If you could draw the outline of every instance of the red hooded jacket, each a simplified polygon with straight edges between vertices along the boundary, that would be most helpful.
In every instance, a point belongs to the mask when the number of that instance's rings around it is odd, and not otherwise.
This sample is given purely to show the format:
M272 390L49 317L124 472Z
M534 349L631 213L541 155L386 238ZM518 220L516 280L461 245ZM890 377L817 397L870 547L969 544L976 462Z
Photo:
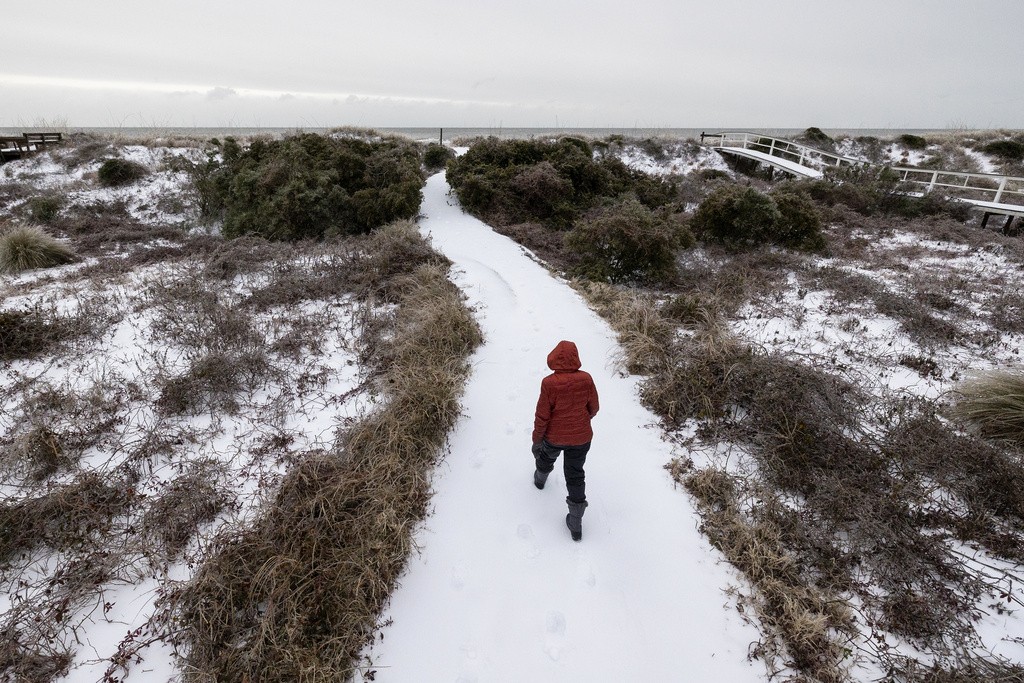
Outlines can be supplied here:
M545 439L553 445L574 446L581 445L591 441L593 435L590 422L599 410L598 394L592 378L587 372L580 370L581 364L576 346L573 342L562 340L548 355L547 364L554 372L543 379L535 416L535 424L532 438L533 444Z

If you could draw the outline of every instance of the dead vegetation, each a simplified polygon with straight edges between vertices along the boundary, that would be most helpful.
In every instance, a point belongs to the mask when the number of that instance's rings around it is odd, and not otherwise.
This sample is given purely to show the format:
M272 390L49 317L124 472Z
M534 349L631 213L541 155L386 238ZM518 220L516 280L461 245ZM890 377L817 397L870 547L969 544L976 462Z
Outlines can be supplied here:
M421 265L410 275L394 273L386 289L398 298L398 308L389 324L393 335L372 354L388 402L350 430L333 450L309 454L284 478L275 499L253 527L221 535L196 578L172 598L174 621L181 625L188 666L199 680L249 680L257 676L278 680L347 679L411 550L411 528L426 512L430 472L440 453L447 433L459 413L458 396L468 369L466 357L480 340L479 331L441 265Z
M350 670L409 551L411 526L425 513L428 477L456 415L469 352L479 341L479 331L447 276L448 262L431 249L410 222L400 222L364 236L274 245L253 237L234 241L141 223L122 205L68 206L54 222L93 262L61 279L41 278L13 284L8 291L35 304L0 311L0 352L6 364L4 401L0 404L0 463L5 487L0 505L0 577L17 588L14 606L0 617L0 680L50 681L83 664L80 644L90 622L114 617L117 589L161 578L160 595L170 591L170 567L202 566L196 581L174 592L120 643L101 645L106 681L130 673L150 642L175 638L182 656L232 680L280 669L282 680ZM184 596L209 599L209 578L224 570L287 601L265 615L262 602L246 603L244 614L219 617L287 624L287 630L247 653L254 665L225 674L216 662L232 661L236 632L210 641L206 615L190 612ZM341 409L364 394L386 405L363 423ZM259 565L234 564L231 548L247 537L260 543L245 552L264 553ZM323 414L337 416L322 433L304 434L299 425ZM284 548L303 564L263 565ZM320 585L303 583L311 560ZM309 614L333 618L318 624Z
M684 442L694 453L709 453L704 465L682 458L668 468L694 497L708 538L750 581L752 603L765 634L758 652L777 671L791 668L816 681L845 681L854 661L871 661L884 670L905 672L892 680L956 680L974 670L1008 675L1021 669L1003 660L978 660L974 654L976 606L985 597L1010 599L1013 609L1024 605L1007 586L1014 574L977 565L961 552L959 543L970 544L1007 561L1020 562L1024 548L1024 460L1021 453L956 430L935 402L892 393L879 398L868 395L855 381L739 341L713 305L702 305L698 296L658 301L648 294L591 284L580 287L620 336L626 369L647 375L641 389L642 399L674 429L693 424L696 433ZM901 638L937 664L928 677L890 641ZM727 466L713 455L725 448Z

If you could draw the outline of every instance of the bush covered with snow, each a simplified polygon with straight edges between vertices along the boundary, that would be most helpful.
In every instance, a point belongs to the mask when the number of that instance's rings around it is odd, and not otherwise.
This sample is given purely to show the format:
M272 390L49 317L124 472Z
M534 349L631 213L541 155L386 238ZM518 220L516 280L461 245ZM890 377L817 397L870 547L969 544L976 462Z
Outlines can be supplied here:
M213 154L207 162L197 167L194 175L202 212L209 218L223 218L225 235L255 234L268 238L290 240L322 237L326 235L365 233L395 220L410 218L416 214L421 200L420 153L414 144L398 138L329 137L315 134L302 134L280 140L256 140L245 149L231 138L224 141L220 155Z

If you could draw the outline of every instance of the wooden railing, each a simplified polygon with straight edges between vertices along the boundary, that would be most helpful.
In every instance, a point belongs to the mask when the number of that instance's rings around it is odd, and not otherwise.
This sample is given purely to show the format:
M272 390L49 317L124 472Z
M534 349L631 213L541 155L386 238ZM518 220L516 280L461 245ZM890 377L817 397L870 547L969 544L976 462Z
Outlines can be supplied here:
M899 175L899 179L903 182L923 187L925 192L930 192L940 187L946 192L958 197L1003 204L1024 205L1024 177L1020 177L995 174L948 171L906 167L891 167Z
M828 152L794 141L758 133L742 131L705 134L701 138L716 138L717 142L709 143L714 147L737 147L763 153L819 170L829 166L833 167L866 165L870 162Z
M995 174L951 171L895 166L891 169L897 173L901 182L921 187L925 193L939 188L954 198L972 201L983 201L1001 204L1024 205L1024 177ZM817 149L798 142L754 132L737 131L702 134L702 141L709 138L715 141L707 143L714 147L737 147L760 152L818 170L848 166L870 166L870 162Z
M0 136L0 162L21 158L40 149L44 149L49 144L59 143L63 141L63 135L59 132L43 132L41 133L24 133L20 136Z

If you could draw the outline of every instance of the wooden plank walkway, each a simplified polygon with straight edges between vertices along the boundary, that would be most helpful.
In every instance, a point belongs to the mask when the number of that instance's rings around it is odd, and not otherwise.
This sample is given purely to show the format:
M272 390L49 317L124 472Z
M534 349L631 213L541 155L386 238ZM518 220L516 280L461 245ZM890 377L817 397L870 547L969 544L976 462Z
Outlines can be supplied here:
M48 145L61 143L63 139L63 134L59 132L40 132L36 133L24 133L20 136L0 136L0 163L11 160L23 158L36 151L45 149Z
M984 211L982 225L985 226L991 215L1000 215L1008 217L1002 231L1008 232L1014 218L1024 218L1024 177L993 174L890 166L902 182L923 187L923 192L931 192L941 188L949 199L966 203ZM874 166L870 162L820 150L798 142L763 134L745 131L701 134L701 142L708 138L716 140L710 145L721 153L755 160L768 166L797 177L815 179L823 177L825 170L830 167L855 166Z

